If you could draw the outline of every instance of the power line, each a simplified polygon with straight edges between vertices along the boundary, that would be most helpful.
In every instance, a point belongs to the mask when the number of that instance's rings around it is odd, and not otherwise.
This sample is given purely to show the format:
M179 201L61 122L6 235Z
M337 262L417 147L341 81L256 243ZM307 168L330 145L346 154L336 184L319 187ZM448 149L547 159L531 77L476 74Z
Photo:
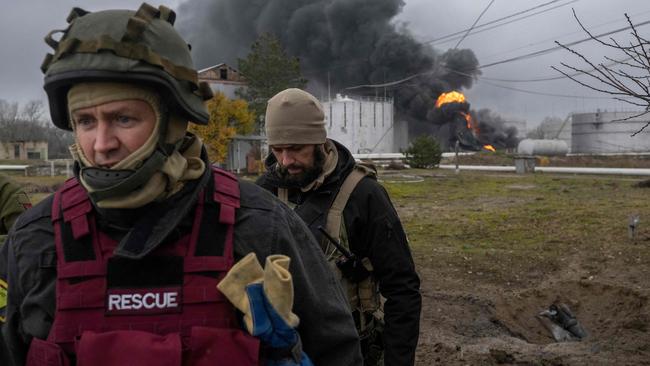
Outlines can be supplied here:
M471 35L477 34L507 25L512 23L532 17L570 4L580 0L573 0L573 1L544 10L515 19L509 21L476 31L472 32ZM432 43L433 45L445 43L459 38L458 36L442 42Z
M480 65L477 69L482 69L498 65L522 60L544 55L564 48L561 46L554 46L556 47L549 48L519 56L499 61L484 65ZM434 69L429 71L415 74L399 80L381 84L371 84L361 85L345 88L344 89L372 88L392 86L412 79L416 77L433 73ZM630 29L633 27L637 28L646 24L650 24L650 20L648 20L643 22L633 25L600 34L593 37L589 37L569 43L564 46L569 47L588 41L605 36L621 32L622 31Z
M467 31L458 42L454 48L455 50L460 44L474 28L475 26L481 18L491 6L494 2L496 0L491 0L490 2L480 14L469 29Z
M539 92L530 90L506 86L497 84L489 81L483 80L485 83L494 87L515 91L529 94L546 96L553 97L563 98L582 99L592 99L609 100L614 99L611 97L606 97L584 96L572 95L549 93Z
M482 80L517 83L524 82L528 83L533 82L538 82L559 80L568 78L566 77L568 76L560 75L558 76L550 77L545 77L526 79L508 79L492 78L481 76L475 78ZM628 61L632 59L631 57L621 60L617 60L601 65L607 67L622 63ZM474 77L474 75L451 69L445 67L447 71L461 75L470 77ZM577 72L570 74L567 75L573 77L584 75L584 72ZM596 70L599 68L592 68L586 71L588 73Z
M519 47L504 51L484 56L486 58L490 58L497 55L502 56L505 54L511 53L518 50L527 48L545 43L549 41L553 41L558 39L564 37L580 33L583 31L573 31L575 32L566 33L558 35ZM603 23L601 23L591 27L593 29L601 28L606 25L623 22L623 21L619 19L617 20L610 21ZM631 18L641 16L650 13L650 11L646 11L630 15Z
M547 6L562 0L554 0L522 11L515 13L511 14L495 20L484 23L474 27L474 29L479 29L489 25L494 24L499 22L516 16L521 15L539 8ZM421 43L443 43L439 41L447 42L456 39L466 32L472 30L472 27L464 30L449 34L438 38L423 42ZM547 11L579 1L580 0L573 0L563 4L537 13L535 14L540 14ZM479 33L477 31L471 34ZM451 39L447 39L447 38L455 37ZM526 18L521 18L520 20Z
M535 57L547 54L564 48L562 45L553 47L519 56L503 60L502 60L479 66L478 69L482 69L502 64L521 60ZM569 47L588 41L605 36L621 32L622 31L630 29L633 27L637 28L646 24L650 24L650 20L649 20L633 25L600 34L593 37L589 37L576 41L569 43L564 46Z

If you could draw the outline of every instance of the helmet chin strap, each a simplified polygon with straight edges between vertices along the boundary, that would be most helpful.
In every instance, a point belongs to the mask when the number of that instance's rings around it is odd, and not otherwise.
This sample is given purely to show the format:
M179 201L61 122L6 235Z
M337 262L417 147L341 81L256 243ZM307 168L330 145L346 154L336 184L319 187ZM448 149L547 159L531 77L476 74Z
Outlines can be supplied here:
M183 138L175 143L165 143L169 121L169 112L165 108L162 102L160 106L161 122L159 134L160 134L156 147L152 154L144 161L142 166L134 170L129 169L119 170L114 170L96 167L81 167L80 164L75 164L76 172L83 179L84 183L93 188L93 191L89 193L91 200L96 203L110 198L123 196L137 189L147 183L154 173L160 170L169 156L182 144Z

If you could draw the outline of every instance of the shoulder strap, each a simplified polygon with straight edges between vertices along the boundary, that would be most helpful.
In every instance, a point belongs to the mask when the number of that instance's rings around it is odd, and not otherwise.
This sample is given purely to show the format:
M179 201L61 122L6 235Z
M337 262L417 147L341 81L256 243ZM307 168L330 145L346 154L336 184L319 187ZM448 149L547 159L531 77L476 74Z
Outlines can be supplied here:
M219 203L219 223L225 224L224 246L223 255L227 261L226 265L229 269L234 263L234 229L236 218L236 209L240 208L240 195L239 182L236 176L219 168L212 167L214 185L213 200Z
M350 196L359 182L366 176L374 176L375 172L367 167L359 165L355 165L355 167L345 179L342 184L327 214L326 229L331 236L338 239L340 236L341 223L343 216L343 211L348 201Z
M70 223L74 239L77 240L90 233L90 229L87 215L92 211L92 205L86 192L76 178L72 178L67 180L64 184L55 194L55 199L52 208L52 218L54 222L58 221L62 218L65 223Z
M64 279L82 276L105 274L105 269L101 262L97 246L94 220L92 216L93 208L87 193L76 178L71 178L66 181L63 186L55 192L51 210L55 244L57 255L57 279Z
M212 167L214 182L214 190L213 197L214 201L221 204L219 222L227 224L235 224L235 209L240 208L240 195L238 179L233 174L216 167Z
M277 195L277 196L283 203L288 204L288 189L284 188L278 188Z

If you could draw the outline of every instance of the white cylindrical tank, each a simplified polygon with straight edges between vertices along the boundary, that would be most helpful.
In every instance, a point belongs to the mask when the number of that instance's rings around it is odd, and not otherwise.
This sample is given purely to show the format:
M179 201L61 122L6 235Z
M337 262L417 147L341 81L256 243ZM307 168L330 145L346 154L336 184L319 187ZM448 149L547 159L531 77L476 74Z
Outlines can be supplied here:
M324 111L328 138L334 139L348 148L353 154L362 153L393 153L397 151L394 144L395 138L393 102L392 98L353 97L337 95L336 99L330 101L322 102Z
M611 153L634 153L650 151L650 127L632 137L635 132L640 131L650 120L650 113L639 116L642 112L597 112L595 113L587 113L573 114L572 123L572 144L571 149L572 153L592 154Z
M524 139L519 144L517 149L518 155L529 155L558 156L565 156L568 152L568 145L564 140L554 139Z

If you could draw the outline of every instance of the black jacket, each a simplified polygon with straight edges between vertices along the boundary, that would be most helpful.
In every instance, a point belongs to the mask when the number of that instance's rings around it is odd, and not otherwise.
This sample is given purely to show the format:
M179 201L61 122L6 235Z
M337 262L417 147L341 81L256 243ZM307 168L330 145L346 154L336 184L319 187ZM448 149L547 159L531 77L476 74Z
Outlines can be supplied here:
M293 276L295 297L294 311L300 318L299 331L305 351L316 365L349 366L362 364L358 339L351 316L344 302L344 295L329 269L319 246L314 241L304 223L289 209L273 196L253 184L240 181L241 207L236 213L234 245L236 260L254 251L262 264L269 254L285 254L291 258L290 270ZM52 324L55 305L56 256L51 219L52 197L48 197L19 218L0 252L0 278L8 283L9 300L5 309L0 309L6 316L5 323L0 322L0 366L23 365L32 337L46 338ZM196 193L208 180L204 176L189 193L178 193L184 196L171 207L163 207L156 211L145 210L139 214L162 218L153 224L158 228L172 227L168 235L181 235L191 227L191 216L184 213L193 211ZM120 236L119 229L116 225L111 225L110 212L105 212L98 218L98 223L110 236ZM149 251L160 244L165 238L148 242L144 247L135 249Z
M368 257L374 269L374 274L379 283L380 292L387 300L384 306L385 318L384 342L385 346L385 366L413 365L419 333L419 323L421 307L420 283L402 225L385 189L374 179L365 176L352 193L343 212L350 248L359 258ZM323 235L318 231L318 226L325 226L327 212L343 181L354 167L355 161L350 152L342 145L334 141L338 151L338 162L335 171L325 179L324 184L315 190L304 192L294 188L289 191L289 201L297 205L294 209L307 224L320 244ZM271 153L266 160L268 172L258 179L257 183L276 195L279 184L275 171L276 159Z

